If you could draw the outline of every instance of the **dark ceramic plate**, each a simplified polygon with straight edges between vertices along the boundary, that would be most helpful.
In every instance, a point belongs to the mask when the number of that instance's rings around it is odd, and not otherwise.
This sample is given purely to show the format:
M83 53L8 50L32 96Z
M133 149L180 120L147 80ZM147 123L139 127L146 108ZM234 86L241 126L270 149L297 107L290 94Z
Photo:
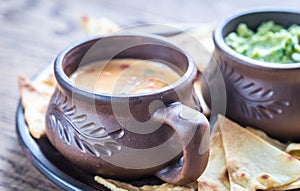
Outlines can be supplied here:
M17 108L16 115L16 130L20 144L26 156L35 167L44 175L51 181L61 188L65 190L87 190L91 191L102 190L104 191L109 190L94 181L94 175L89 174L73 165L58 152L50 143L46 137L39 139L35 139L31 136L29 132L28 127L25 121L23 108L20 101ZM161 181L154 177L149 177L140 180L136 180L128 183L130 183L137 186L141 186L146 184L150 185L157 184L161 184Z

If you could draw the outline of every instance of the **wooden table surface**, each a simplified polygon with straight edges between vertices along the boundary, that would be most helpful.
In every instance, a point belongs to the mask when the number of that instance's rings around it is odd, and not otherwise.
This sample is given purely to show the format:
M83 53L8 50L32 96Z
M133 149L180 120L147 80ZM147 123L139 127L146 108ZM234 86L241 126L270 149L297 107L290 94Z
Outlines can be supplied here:
M274 1L264 0L239 1L229 0L214 1L198 0L183 1L179 0L154 0L150 1L146 0L129 0L125 1L121 0L93 0L87 1L81 0L73 1L69 0L65 1L55 0L18 0L12 1L6 0L0 0L0 94L1 98L0 111L0 190L42 190L46 191L53 190L61 190L48 180L37 170L32 165L23 153L17 139L15 128L15 112L20 96L17 87L17 76L20 74L30 77L35 75L44 68L54 59L58 52L71 43L77 41L86 37L80 26L79 17L84 14L97 17L104 16L113 20L121 25L131 25L141 23L158 23L163 24L176 22L181 23L202 23L217 22L237 11L258 8L274 7L300 9L300 1L290 0L278 0Z

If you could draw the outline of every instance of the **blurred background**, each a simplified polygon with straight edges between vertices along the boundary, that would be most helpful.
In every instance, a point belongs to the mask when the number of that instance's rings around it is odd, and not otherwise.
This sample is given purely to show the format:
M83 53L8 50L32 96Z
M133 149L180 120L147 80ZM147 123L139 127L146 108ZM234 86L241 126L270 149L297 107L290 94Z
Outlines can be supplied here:
M91 17L106 17L122 27L126 27L139 24L150 23L162 24L175 23L198 24L213 23L217 23L228 16L240 11L258 8L279 8L296 9L300 10L300 1L292 0L250 0L246 1L224 0L213 1L201 0L191 0L187 1L175 0L88 0L68 0L64 1L56 0L0 0L0 94L1 98L0 111L0 138L1 142L0 153L0 190L58 190L58 188L39 173L26 158L19 145L15 132L15 111L20 97L17 86L17 77L20 73L31 78L44 68L48 66L58 53L64 48L73 42L80 40L87 37L82 28L80 20L81 16L85 15Z
M73 1L45 0L0 0L0 51L1 71L14 67L21 68L22 73L32 75L41 69L51 61L59 51L71 43L86 37L80 25L80 16L85 15L95 17L105 17L115 22L121 26L127 26L146 23L157 23L161 24L176 23L206 23L217 22L234 13L245 10L259 8L269 8L273 7L277 8L300 9L300 1L290 0L272 0L274 1L264 0L238 1L230 0L209 1L203 0L190 0L185 2L178 0L154 0L150 1L144 0L88 0L90 1L78 0ZM1 80L16 77L10 71L9 75L1 76ZM20 65L26 66L28 62L33 63L37 67L32 68L20 67ZM10 85L15 87L15 84Z

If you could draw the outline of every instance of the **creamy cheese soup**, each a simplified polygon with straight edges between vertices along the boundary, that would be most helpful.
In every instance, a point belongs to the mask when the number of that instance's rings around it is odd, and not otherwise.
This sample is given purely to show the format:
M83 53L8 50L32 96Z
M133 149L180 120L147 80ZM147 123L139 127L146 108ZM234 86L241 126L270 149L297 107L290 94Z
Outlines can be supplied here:
M131 94L151 92L165 87L177 81L180 77L180 75L168 66L165 64L159 62L139 59L114 59L108 62L106 61L100 61L89 64L78 68L70 77L73 82L81 88L91 92L97 93L120 94Z

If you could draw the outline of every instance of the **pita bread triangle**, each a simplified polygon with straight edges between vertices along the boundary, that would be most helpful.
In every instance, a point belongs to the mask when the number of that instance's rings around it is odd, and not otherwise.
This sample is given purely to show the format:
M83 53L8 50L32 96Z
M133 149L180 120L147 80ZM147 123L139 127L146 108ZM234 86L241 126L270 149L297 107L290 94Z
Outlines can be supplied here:
M286 147L285 152L286 152L290 154L296 158L300 160L300 144L298 143L291 143Z
M265 141L281 150L286 152L287 144L281 142L275 139L270 137L264 132L260 130L250 127L246 127L246 129L256 135L261 138Z
M243 190L254 191L260 189L264 190L293 183L300 177L300 162L290 155L273 146L254 134L242 127L220 115L219 118L223 118L224 122L221 130L226 159L227 167L229 175L231 190Z
M211 143L212 143L210 151L210 155L208 165L206 169L202 175L198 178L198 190L205 191L212 191L210 190L219 191L229 191L229 184L228 173L226 167L225 154L221 135L219 131L219 121L217 121L214 126L213 128L213 132L211 138Z
M105 179L99 176L95 176L94 180L100 184L101 184L112 191L194 191L193 187L191 185L181 186L177 186L172 184L166 183L159 185L145 185L141 187L137 187L127 183L115 180L109 179Z
M27 124L28 124L29 130L32 136L37 139L41 137L45 134L45 115L49 100L50 100L51 96L51 94L38 90L38 86L37 88L32 82L30 82L27 78L19 76L19 88L21 93L22 99L22 105L24 109L24 113Z
M45 115L48 105L50 99L53 93L56 86L56 81L53 74L52 65L51 65L42 72L40 73L34 81L30 81L30 80L23 76L19 76L18 81L19 89L21 94L22 100L22 105L24 109L24 113L26 121L28 125L30 133L33 137L38 139L45 135Z

